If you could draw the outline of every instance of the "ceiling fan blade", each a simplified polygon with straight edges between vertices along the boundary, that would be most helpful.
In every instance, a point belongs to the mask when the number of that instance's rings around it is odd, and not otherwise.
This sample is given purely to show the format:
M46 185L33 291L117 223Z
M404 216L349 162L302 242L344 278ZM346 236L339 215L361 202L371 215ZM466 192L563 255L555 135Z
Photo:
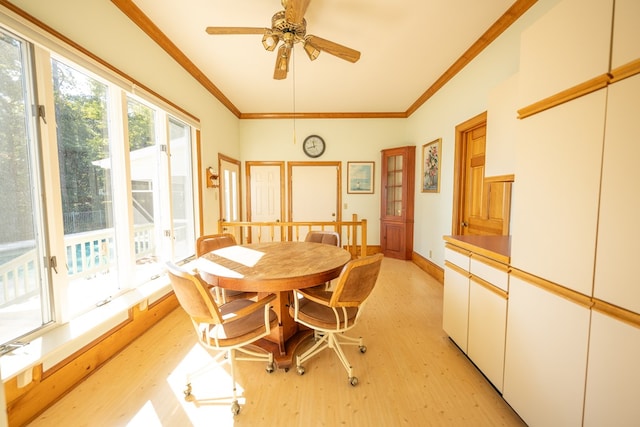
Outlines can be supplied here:
M345 60L354 63L358 61L360 57L361 53L355 50L331 41L313 35L309 35L304 38L310 42L316 47L321 50Z
M282 44L278 50L274 72L273 78L277 80L281 80L287 77L289 62L291 51L291 46L287 44Z
M287 0L285 7L285 19L289 22L296 24L302 23L305 14L311 0Z
M264 28L250 27L207 27L206 32L211 35L220 35L243 34L263 34L269 30Z

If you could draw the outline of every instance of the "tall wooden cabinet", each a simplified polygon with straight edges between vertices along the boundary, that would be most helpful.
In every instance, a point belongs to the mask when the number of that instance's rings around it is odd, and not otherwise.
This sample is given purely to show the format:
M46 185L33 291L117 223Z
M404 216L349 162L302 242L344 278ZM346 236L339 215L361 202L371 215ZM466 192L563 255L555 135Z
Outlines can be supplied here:
M406 146L382 150L382 186L381 209L381 229L380 236L382 252L387 256L402 259L411 259L413 250L414 210L415 164L415 146Z

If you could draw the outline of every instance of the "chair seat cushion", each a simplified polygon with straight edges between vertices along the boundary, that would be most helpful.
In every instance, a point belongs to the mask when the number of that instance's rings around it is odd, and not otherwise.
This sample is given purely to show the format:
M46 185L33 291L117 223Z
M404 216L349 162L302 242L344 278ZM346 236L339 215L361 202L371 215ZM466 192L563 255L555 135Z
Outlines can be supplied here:
M237 320L227 321L223 324L215 325L211 325L209 332L210 338L217 338L221 345L228 346L247 341L251 341L253 337L259 335L265 331L264 314L264 310L259 310L247 316L242 317ZM237 311L254 303L254 301L243 299L238 299L223 305L220 308L223 318L227 318ZM277 317L274 311L270 309L269 314L270 324L272 328L277 326Z
M331 331L336 330L343 329L345 324L345 317L343 309L340 307L335 309L303 298L299 302L299 308L298 317L299 321L315 329ZM356 316L358 312L358 307L346 307L346 319L349 326L353 325ZM294 316L295 309L291 305L290 310L291 317ZM337 324L339 320L340 325Z

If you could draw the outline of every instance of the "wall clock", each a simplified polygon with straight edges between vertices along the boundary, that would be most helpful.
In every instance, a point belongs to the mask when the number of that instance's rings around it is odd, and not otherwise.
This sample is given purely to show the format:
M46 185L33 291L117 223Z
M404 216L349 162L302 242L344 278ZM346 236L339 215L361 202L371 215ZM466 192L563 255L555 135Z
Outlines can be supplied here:
M324 152L326 147L325 142L321 136L315 135L311 135L304 139L303 146L303 150L305 154L309 157L314 158L320 157Z

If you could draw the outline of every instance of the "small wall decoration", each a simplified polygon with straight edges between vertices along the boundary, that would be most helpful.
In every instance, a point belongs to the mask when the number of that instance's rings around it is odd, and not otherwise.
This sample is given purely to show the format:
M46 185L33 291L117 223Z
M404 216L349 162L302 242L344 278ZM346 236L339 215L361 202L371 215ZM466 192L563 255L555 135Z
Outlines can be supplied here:
M347 162L347 193L352 194L374 194L374 172L375 162Z
M431 142L423 145L422 160L422 192L427 192L438 193L440 189L440 168L441 146L441 137Z

